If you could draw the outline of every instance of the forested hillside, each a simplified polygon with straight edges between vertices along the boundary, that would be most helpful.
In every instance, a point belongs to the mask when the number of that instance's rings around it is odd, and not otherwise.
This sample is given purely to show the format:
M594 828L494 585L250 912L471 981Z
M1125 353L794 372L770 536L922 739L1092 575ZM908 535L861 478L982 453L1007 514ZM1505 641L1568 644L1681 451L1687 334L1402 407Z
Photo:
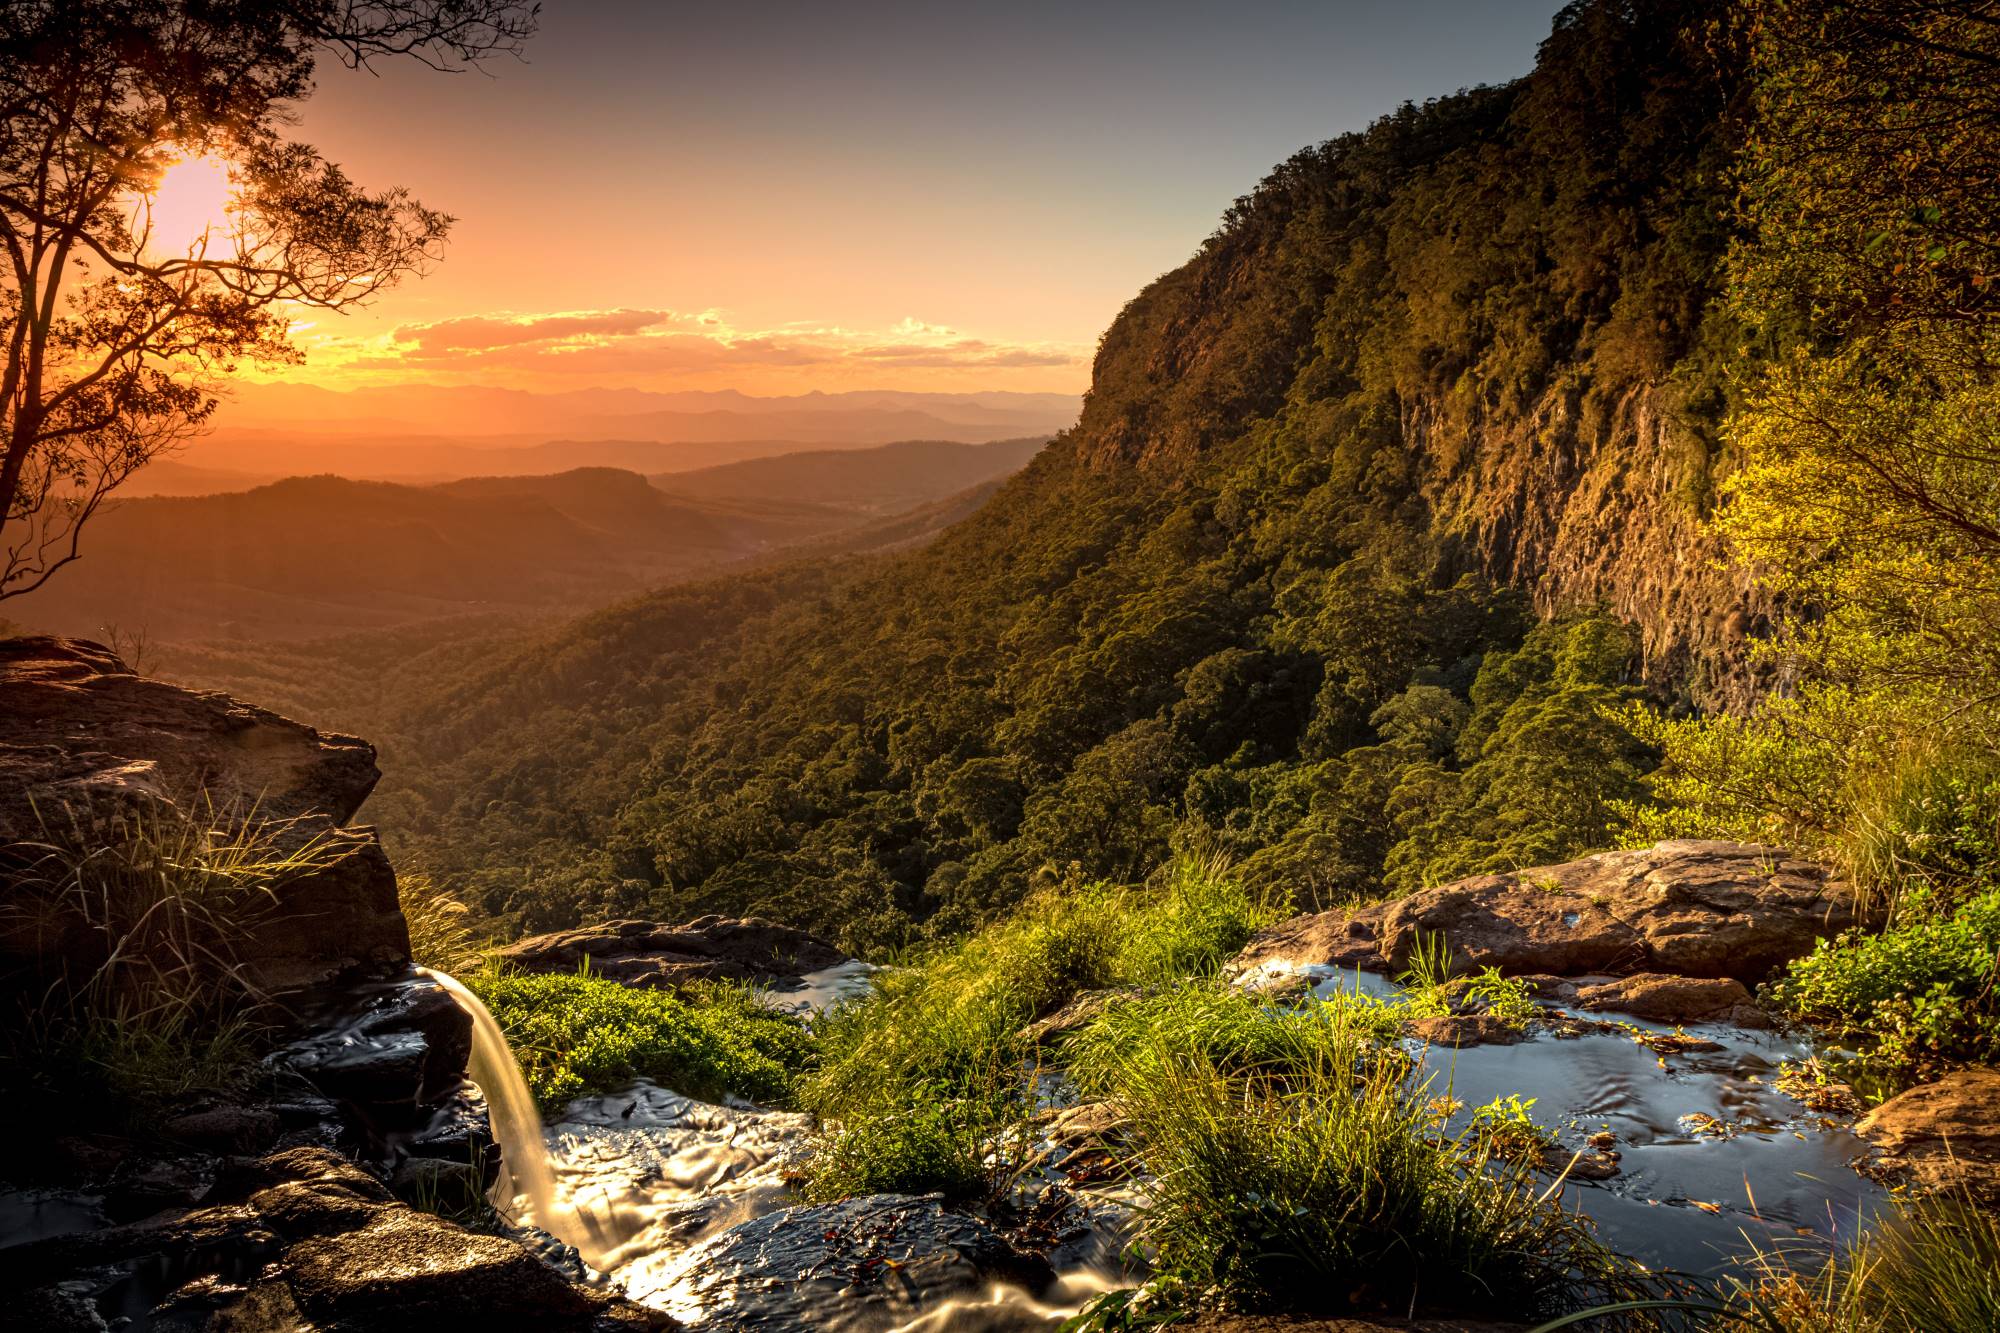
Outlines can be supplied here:
M584 468L546 476L476 478L427 488L328 476L296 477L238 493L135 499L110 508L94 526L90 550L61 580L11 603L10 614L37 628L96 637L110 624L160 640L271 643L473 613L573 610L806 538L823 536L855 521L841 510L789 501L668 495L634 473L605 468Z
M1655 758L1611 710L1647 685L1662 695L1714 700L1743 690L1741 634L1758 607L1711 567L1700 523L1711 494L1729 329L1713 305L1731 214L1732 59L1703 32L1704 5L1656 2L1566 10L1530 78L1396 111L1369 129L1300 152L1237 204L1191 262L1142 291L1104 337L1082 419L975 516L919 553L851 568L798 567L657 595L600 614L460 678L410 709L408 761L379 804L395 837L520 927L541 929L586 915L756 909L877 946L986 919L1051 874L1140 875L1174 848L1227 854L1306 901L1409 886L1486 866L1530 865L1603 843Z

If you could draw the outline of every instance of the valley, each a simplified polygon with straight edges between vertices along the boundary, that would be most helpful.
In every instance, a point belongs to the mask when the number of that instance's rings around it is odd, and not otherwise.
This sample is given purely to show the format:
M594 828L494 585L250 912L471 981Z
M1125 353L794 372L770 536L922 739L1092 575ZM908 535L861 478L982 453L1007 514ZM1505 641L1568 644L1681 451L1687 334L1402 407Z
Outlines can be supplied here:
M1559 1333L1989 1333L2000 1324L2000 497L2000 22L1984 0L1633 0L1019 13L789 11L784 22L514 4L41 6L0 4L0 86L0 213L15 270L0 448L0 1095L24 1148L0 1174L0 1274L30 1326L59 1333L506 1333ZM371 194L291 136L308 95L345 160L378 149L478 202L465 281L431 275L455 220L396 187ZM536 58L428 102L374 64L463 71L536 39ZM490 126L539 206L491 197ZM164 143L155 102L207 136ZM50 208L92 256L72 273Z

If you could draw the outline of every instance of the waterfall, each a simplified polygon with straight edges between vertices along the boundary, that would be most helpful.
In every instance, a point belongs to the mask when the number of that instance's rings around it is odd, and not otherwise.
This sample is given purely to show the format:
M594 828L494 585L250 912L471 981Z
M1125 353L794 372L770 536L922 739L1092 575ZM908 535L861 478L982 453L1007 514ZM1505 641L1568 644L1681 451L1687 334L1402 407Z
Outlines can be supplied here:
M497 1209L517 1222L531 1223L577 1249L586 1262L597 1265L614 1245L606 1223L591 1210L579 1205L559 1183L547 1152L542 1119L499 1023L479 998L455 978L428 968L416 969L445 989L472 1020L473 1042L467 1076L480 1088L487 1105L491 1131L502 1152L501 1170L489 1198Z

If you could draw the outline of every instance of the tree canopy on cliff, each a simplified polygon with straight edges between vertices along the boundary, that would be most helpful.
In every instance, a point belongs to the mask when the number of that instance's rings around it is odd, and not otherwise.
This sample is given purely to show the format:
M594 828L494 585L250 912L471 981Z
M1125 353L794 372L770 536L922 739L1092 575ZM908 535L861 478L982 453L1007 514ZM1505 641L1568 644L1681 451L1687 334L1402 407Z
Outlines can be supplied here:
M300 309L343 309L424 268L436 255L452 220L396 190L368 192L310 147L281 136L288 106L308 94L315 60L329 54L351 65L400 56L449 69L517 48L535 26L535 7L506 0L8 0L0 6L0 244L0 337L7 347L0 379L0 599L30 591L78 556L82 529L106 496L145 462L187 436L213 409L212 382L244 360L295 360L288 329ZM161 203L169 181L194 194L170 227Z

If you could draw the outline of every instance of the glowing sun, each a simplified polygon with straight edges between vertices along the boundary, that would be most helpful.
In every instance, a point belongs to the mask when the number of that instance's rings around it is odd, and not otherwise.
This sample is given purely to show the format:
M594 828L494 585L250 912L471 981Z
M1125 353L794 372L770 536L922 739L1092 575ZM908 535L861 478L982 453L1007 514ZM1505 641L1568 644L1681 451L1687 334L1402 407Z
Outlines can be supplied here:
M145 201L138 225L149 228L147 247L160 254L183 254L202 245L213 235L218 236L229 234L235 194L228 164L217 156L205 155L180 159L167 167Z

